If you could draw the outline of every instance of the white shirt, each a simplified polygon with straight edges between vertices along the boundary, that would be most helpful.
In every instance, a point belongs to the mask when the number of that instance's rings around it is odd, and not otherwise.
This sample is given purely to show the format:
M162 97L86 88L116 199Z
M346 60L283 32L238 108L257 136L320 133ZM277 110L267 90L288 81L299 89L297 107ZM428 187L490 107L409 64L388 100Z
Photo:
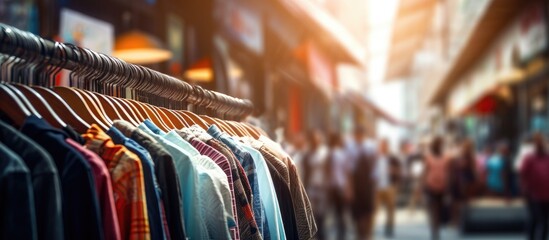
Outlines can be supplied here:
M389 160L386 156L380 155L377 160L376 163L374 171L374 176L377 184L377 188L380 189L384 189L388 187L389 187L390 182L389 171Z
M338 187L336 188L342 189L346 187L349 175L353 165L351 159L347 158L345 153L343 149L339 148L333 150L332 155L332 166L330 166L330 170L333 174L333 178L331 183L333 187Z

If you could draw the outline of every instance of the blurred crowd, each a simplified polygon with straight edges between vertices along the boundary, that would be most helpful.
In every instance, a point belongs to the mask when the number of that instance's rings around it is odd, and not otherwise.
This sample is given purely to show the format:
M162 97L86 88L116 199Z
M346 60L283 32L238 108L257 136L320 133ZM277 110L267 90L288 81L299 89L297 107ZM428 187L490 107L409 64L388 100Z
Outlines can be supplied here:
M443 137L435 136L421 142L401 141L394 149L388 139L376 139L368 138L363 128L356 128L352 134L327 133L317 130L294 135L286 146L287 150L296 162L313 208L319 232L318 239L326 239L328 231L338 231L333 234L339 239L345 239L348 231L345 215L350 215L355 226L357 239L372 239L377 215L386 215L383 231L386 238L391 238L395 231L396 208L408 208L411 214L420 209L425 209L429 220L431 239L440 239L439 231L443 224L458 227L463 209L472 201L482 198L496 199L507 202L516 199L524 199L529 213L528 229L529 239L546 239L549 214L549 190L544 183L549 182L549 156L544 138L541 134L534 134L522 143L516 154L512 154L509 146L505 141L487 144L485 148L477 152L474 142L469 139L462 139L449 141ZM329 230L325 228L328 214L332 216L335 222Z

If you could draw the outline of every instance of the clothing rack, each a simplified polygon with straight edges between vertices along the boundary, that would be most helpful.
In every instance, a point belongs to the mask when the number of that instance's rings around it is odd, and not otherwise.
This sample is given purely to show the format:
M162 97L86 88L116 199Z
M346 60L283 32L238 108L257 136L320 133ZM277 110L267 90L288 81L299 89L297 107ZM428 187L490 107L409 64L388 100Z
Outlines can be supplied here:
M93 91L98 91L104 86L125 88L178 102L181 107L188 103L193 108L202 108L228 119L240 120L251 114L253 110L253 105L250 101L237 98L221 93L204 89L202 87L189 84L179 79L142 66L129 63L114 57L70 44L53 41L45 39L28 32L0 23L0 53L16 58L26 63L49 66L48 74L56 74L62 69L67 69L77 75L81 75L86 86ZM39 83L31 83L36 85Z

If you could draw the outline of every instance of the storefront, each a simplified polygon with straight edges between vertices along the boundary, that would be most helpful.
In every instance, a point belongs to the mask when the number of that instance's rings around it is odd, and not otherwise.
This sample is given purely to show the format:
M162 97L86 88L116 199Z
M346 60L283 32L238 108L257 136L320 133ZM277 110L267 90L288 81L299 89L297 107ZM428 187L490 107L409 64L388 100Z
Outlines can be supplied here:
M543 2L537 2L525 8L498 38L493 42L485 55L466 72L452 89L446 101L446 114L459 123L462 128L461 133L475 139L481 148L485 143L494 143L501 140L506 140L514 146L526 135L535 131L542 131L548 134L549 118L549 81L547 59L547 21L542 6Z

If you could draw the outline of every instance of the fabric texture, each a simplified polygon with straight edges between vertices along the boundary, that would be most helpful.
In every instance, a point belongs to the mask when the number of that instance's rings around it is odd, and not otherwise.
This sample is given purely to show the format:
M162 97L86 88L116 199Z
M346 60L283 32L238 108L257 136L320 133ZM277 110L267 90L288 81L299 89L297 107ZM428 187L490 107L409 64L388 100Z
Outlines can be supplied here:
M175 239L185 239L187 238L185 229L181 189L174 160L171 154L157 141L143 131L133 126L128 122L121 120L115 120L113 125L117 128L126 136L134 140L150 152L150 154L155 165L155 172L162 194L161 195L170 238Z
M259 151L245 144L241 144L242 147L251 154L252 158L253 158L257 168L258 177L258 181L262 198L262 201L265 212L265 218L267 219L267 223L269 227L270 239L285 239L286 235L278 201L278 200L272 179L272 177L269 171L265 160Z
M301 180L296 166L292 159L285 153L279 145L270 139L263 136L261 136L258 140L264 143L265 149L282 161L288 170L290 184L289 184L292 197L293 205L296 216L298 231L299 235L299 239L311 239L315 238L318 229L312 209L309 197Z
M196 164L192 161L189 153L179 146L160 135L155 133L142 123L137 127L158 141L174 158L181 188L182 193L182 197L185 227L187 231L187 236L191 239L211 239L206 222L206 217L204 217L204 204L199 197L201 193L200 184L200 179L195 166Z
M234 214L231 207L231 197L227 179L222 169L213 162L210 158L203 156L189 143L184 140L173 130L167 133L164 132L155 125L150 120L146 120L138 127L143 128L147 128L155 134L162 136L169 141L182 148L189 156L199 177L199 197L201 202L205 207L201 209L205 217L205 221L209 235L214 239L230 239L230 228L236 227L234 220Z
M0 143L0 170L0 212L2 212L2 218L0 221L0 239L19 239L32 240L37 239L36 219L34 209L34 198L32 190L31 174L23 161L19 156L4 145Z
M237 158L241 164L245 171L252 190L253 198L252 207L253 205L254 216L260 232L264 239L269 239L270 236L264 209L260 192L256 167L254 160L251 155L226 134L222 132L216 125L212 125L207 131L211 136L225 144L233 153Z
M96 194L97 194L100 206L105 240L113 240L122 239L115 206L112 185L111 178L107 167L101 158L96 154L90 150L85 148L75 141L69 138L65 141L81 154L88 161L92 169L94 176Z
M38 239L64 239L63 221L61 201L62 201L61 188L59 180L59 175L52 158L42 147L29 138L10 126L0 121L0 142L17 154L24 162L29 169L31 174L33 194L36 201L34 201L34 207L36 215L37 233Z
M64 233L65 239L104 239L100 211L93 174L92 170L87 160L82 157L73 147L66 143L67 135L63 132L54 128L47 122L35 116L30 116L24 122L20 130L24 134L43 147L50 155L54 161L60 176L62 192L62 202Z
M254 217L251 203L252 199L251 189L244 170L234 155L229 148L219 141L215 139L207 140L207 143L226 157L231 165L236 200L238 205L236 214L239 220L239 228L241 239L263 239L259 231L256 221Z
M262 147L258 149L263 156L265 157L266 163L271 174L272 180L275 188L278 201L280 209L282 219L284 226L285 231L285 235L287 239L299 239L299 235L297 229L296 218L295 213L293 207L293 202L289 186L289 180L290 179L286 178L287 173L287 169L282 168L282 173L276 169L281 167L274 166L280 162L275 156L268 152Z
M193 138L188 140L192 146L196 148L201 154L210 158L222 169L227 177L228 182L231 195L231 207L234 214L237 214L236 195L235 197L234 187L231 168L230 164L227 158L219 152L213 148L202 142L198 140ZM236 227L231 228L231 235L233 239L240 239L238 219L236 216L234 219Z
M104 160L111 175L114 193L114 197L122 239L151 239L146 200L143 173L142 166L138 157L121 145L114 144L111 138L96 125L94 123L83 136L86 141L86 147L99 155Z
M151 239L157 239L161 240L166 239L165 231L161 214L161 204L160 189L158 185L154 171L154 164L148 151L133 140L124 136L116 127L111 127L106 133L110 136L113 142L124 146L138 157L142 166L145 189L145 193L147 201L147 210L151 235Z

